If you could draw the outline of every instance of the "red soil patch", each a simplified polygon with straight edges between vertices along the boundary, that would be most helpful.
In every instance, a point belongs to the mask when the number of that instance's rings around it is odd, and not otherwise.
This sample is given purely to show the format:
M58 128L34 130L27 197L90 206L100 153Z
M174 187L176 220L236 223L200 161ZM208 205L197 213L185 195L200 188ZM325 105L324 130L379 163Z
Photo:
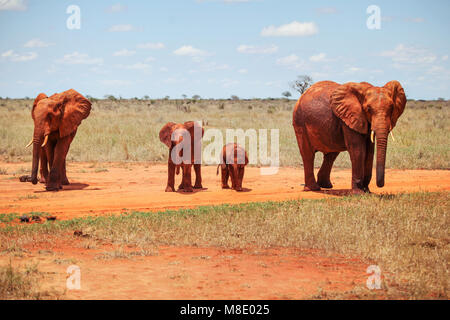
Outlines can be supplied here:
M356 259L349 259L339 256L329 257L317 250L291 249L282 248L274 249L233 249L182 247L161 247L151 256L136 256L129 258L104 258L106 253L114 250L111 245L105 245L101 248L91 249L84 249L80 240L67 243L60 242L52 247L33 248L21 258L12 257L12 266L23 266L38 263L38 269L44 276L42 289L60 292L66 290L67 269L69 265L77 265L81 272L81 290L67 290L64 299L289 299L326 298L328 294L344 293L358 286L364 286L367 278L366 269L368 265ZM9 257L0 256L0 265L9 264ZM125 248L130 251L136 249Z
M216 177L216 166L206 166L202 168L204 190L188 194L184 193L164 193L167 180L167 167L163 165L151 165L139 163L102 163L93 168L91 163L68 163L68 175L72 185L64 186L64 190L57 192L46 192L42 184L21 183L18 178L8 175L0 175L0 213L27 213L31 211L46 212L57 215L58 219L68 219L79 216L112 214L130 210L151 211L194 207L204 205L212 205L264 201L278 201L307 198L314 199L348 194L351 178L351 169L334 169L331 178L335 189L319 192L303 192L303 168L281 168L276 175L262 176L259 168L247 167L243 184L245 192L238 192L220 189L220 175ZM450 191L450 170L402 170L388 169L386 173L386 184L384 188L378 189L373 181L370 187L374 193L390 193L424 191ZM0 163L0 167L4 168L9 172L15 172L21 168L29 169L30 163ZM176 176L176 183L180 182L181 176Z

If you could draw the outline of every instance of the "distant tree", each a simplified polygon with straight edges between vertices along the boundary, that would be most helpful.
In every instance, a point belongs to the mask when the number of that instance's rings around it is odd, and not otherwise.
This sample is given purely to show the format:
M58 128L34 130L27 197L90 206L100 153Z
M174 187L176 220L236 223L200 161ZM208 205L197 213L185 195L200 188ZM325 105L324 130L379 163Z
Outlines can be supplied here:
M150 96L148 95L144 95L143 98L145 100L149 100L150 98Z
M302 94L313 84L313 80L310 76L306 75L299 75L297 78L297 79L290 83L290 87L295 90Z
M117 99L114 95L110 95L108 94L104 96L105 99L110 100L117 100Z
M164 98L164 100L169 100L170 96L166 95Z
M285 91L281 94L286 98L288 98L292 96L292 95L289 91Z
M445 99L441 97L440 97L436 100L441 101L445 101Z
M231 95L231 99L234 100L239 100L239 97L236 95Z
M197 100L201 99L202 98L198 95L194 95L193 94L192 99Z
M185 99L187 98L187 95L186 94L182 94L182 98Z

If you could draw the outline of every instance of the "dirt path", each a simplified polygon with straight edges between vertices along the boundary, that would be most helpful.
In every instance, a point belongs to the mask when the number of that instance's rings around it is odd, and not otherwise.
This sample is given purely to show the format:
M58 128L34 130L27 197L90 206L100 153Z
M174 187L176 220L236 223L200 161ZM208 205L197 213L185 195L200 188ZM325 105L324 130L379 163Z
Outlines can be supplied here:
M331 190L322 192L303 192L303 170L299 168L281 168L276 175L262 176L259 168L246 168L243 186L246 191L240 193L230 190L221 190L220 185L220 176L216 176L216 167L208 166L202 168L204 190L189 194L183 193L165 193L167 166L130 163L103 163L94 165L90 163L69 163L68 174L71 184L59 192L46 192L42 184L21 183L12 173L26 174L30 166L30 163L0 163L0 167L7 170L10 174L0 175L0 213L48 212L57 215L59 219L67 219L80 216L109 214L132 210L149 211L172 209L227 203L237 203L273 200L277 201L304 198L313 199L343 195L347 193L350 186L351 169L334 169L331 177L335 187ZM397 170L391 169L386 171L386 186L380 190L372 181L371 190L376 193L395 193L402 192L450 190L450 170ZM181 180L180 176L176 176L176 184Z
M36 266L43 278L40 290L61 293L65 292L68 275L67 269L71 264L79 267L81 278L81 290L68 290L59 298L68 299L290 299L327 298L329 294L353 298L349 292L356 287L363 287L368 277L366 273L367 265L356 259L350 259L337 255L329 257L317 250L293 249L254 249L236 250L216 248L174 247L160 247L150 256L134 256L127 258L113 258L111 245L86 249L86 245L78 241L67 243L60 242L51 247L30 247L23 257L12 257L12 265L17 268L25 268L31 265ZM0 256L0 265L7 265L10 257Z

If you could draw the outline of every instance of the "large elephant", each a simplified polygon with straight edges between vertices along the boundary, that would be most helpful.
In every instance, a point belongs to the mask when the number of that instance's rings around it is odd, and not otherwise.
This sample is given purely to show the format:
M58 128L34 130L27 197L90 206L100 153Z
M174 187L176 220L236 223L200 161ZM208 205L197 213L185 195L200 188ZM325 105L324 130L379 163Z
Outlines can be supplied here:
M34 131L33 138L29 145L33 144L33 153L31 181L34 185L38 182L37 173L39 165L39 161L41 161L41 182L46 183L46 190L51 191L58 191L64 185L69 184L66 174L66 158L70 145L74 138L78 127L83 119L87 118L91 109L91 102L75 90L71 89L60 93L55 94L49 97L42 93L35 99L32 110L32 117L34 121Z
M205 130L191 120L182 124L178 124L170 122L163 126L159 134L160 141L164 143L169 148L168 167L168 180L165 192L175 192L175 170L178 175L181 166L182 172L182 181L178 189L185 192L193 192L193 188L198 189L202 189L201 164L201 140ZM190 143L190 155L183 155L184 149L180 148L182 150L174 149L178 146L181 146L184 137L186 137L185 133L189 133ZM191 172L192 164L194 168L196 176L194 187L192 187ZM186 159L190 161L184 161L183 159Z
M303 161L305 177L305 191L311 190L315 191L321 188L332 188L330 177L332 166L340 151L349 151L352 167L352 193L370 192L368 187L371 179L374 153L374 138L376 138L377 154L376 159L376 179L378 188L384 186L385 165L388 134L395 126L406 105L406 97L403 89L398 81L390 81L382 87L376 87L366 82L357 83L351 82L341 85L331 81L322 81L311 86L299 99L293 111L293 124L298 144ZM314 156L318 150L325 155L316 181L314 174Z

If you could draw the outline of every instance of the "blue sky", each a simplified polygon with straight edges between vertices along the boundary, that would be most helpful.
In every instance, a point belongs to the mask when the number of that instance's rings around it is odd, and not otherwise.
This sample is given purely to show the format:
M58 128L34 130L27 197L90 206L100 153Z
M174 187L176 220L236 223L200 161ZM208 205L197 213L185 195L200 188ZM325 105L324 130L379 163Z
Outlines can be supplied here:
M393 79L400 80L409 99L421 99L450 98L449 31L450 1L370 1L230 0L102 1L0 0L0 97L34 97L41 92L50 94L72 88L95 97L111 94L127 98L148 95L153 98L168 96L175 98L197 94L204 98L227 98L234 95L244 98L280 97L283 91L289 90L288 83L301 74L311 75L315 81L330 80L342 83L350 81L367 81L375 85L382 85ZM381 29L369 30L365 24L369 16L366 12L368 5L377 5L381 11ZM71 4L80 7L80 29L69 30L65 24L70 15L65 12ZM295 99L298 94L291 90Z

